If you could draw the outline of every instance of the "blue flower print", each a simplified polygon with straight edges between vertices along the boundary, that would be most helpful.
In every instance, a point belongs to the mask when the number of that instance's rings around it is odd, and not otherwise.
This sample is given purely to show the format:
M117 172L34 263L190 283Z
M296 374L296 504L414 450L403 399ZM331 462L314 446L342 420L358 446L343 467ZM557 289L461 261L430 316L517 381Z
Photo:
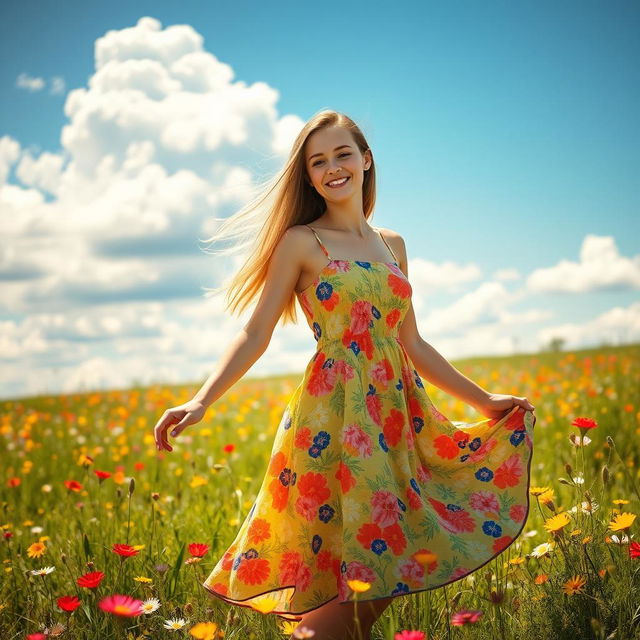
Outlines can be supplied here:
M319 534L315 534L312 539L311 548L313 553L317 555L320 550L322 545L322 538Z
M467 454L462 455L459 460L462 462L464 462L469 458L470 454L467 453Z
M462 507L458 505L450 503L448 504L447 505L447 509L450 511L458 511L462 510Z
M360 351L360 348L356 341L352 341L349 346L349 348L353 351L354 355L358 355Z
M284 430L288 430L291 427L292 421L291 417L288 413L284 424Z
M327 358L327 360L323 363L322 368L329 368L333 367L335 361L334 358Z
M235 558L234 559L232 567L233 570L237 570L239 566L242 559L242 553Z
M374 385L370 384L369 384L368 388L367 395L375 395L376 393L376 388Z
M291 486L295 486L296 482L297 474L296 472L293 472L291 483Z
M322 330L320 326L317 322L314 321L312 327L314 337L317 342L320 338L322 334Z
M371 265L371 263L369 262L359 261L355 261L355 265L356 264L366 269L370 269Z
M322 449L325 449L329 444L331 439L331 435L326 431L320 431L313 439L313 443Z
M483 532L488 535L492 536L496 538L500 537L502 533L502 527L494 521L488 520L483 523L482 528Z
M414 377L417 387L424 388L422 381L419 375L415 369L413 369Z
M409 593L409 587L406 583L398 582L396 586L392 592L392 595L405 593Z
M281 483L283 486L287 486L290 484L291 476L291 470L288 468L284 468L279 475L279 479Z
M512 445L517 447L524 439L525 435L525 431L523 430L515 430L512 434L509 440Z
M374 539L371 544L371 550L378 555L380 555L388 549L387 544L385 540L381 539Z
M322 448L316 445L312 445L308 450L310 457L315 458L319 457L322 453Z
M421 495L421 491L415 479L413 478L410 479L410 484L415 491L420 495Z
M486 467L482 467L476 471L475 476L479 481L487 482L492 479L494 475L493 471Z
M330 505L326 504L320 507L318 512L318 516L321 522L327 523L335 516L335 511Z
M399 382L395 385L396 389L401 390L403 389L403 383L401 378L399 378L398 381Z
M372 305L371 310L372 314L375 319L380 319L381 315L381 312L374 306L376 305Z
M421 417L417 416L414 416L412 420L415 433L420 433L424 425L424 421Z
M333 292L333 288L331 284L325 281L323 281L317 286L316 291L316 295L319 300L323 301L331 298Z
M475 451L480 448L481 444L481 440L478 436L470 442L468 446L471 451Z
M406 512L407 508L404 502L399 498L397 498L397 501L399 506L402 511Z
M383 433L379 433L379 443L382 449L386 452L390 451L389 450Z
M256 549L252 548L248 550L243 554L246 559L254 559L258 557L259 557L258 551Z

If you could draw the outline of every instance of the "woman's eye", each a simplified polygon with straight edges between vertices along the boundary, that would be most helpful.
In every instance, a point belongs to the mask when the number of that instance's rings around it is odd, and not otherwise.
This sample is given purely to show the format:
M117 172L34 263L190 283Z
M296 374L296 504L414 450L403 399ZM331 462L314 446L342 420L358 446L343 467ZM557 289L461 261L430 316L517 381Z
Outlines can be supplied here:
M351 155L350 153L346 152L338 155L340 156L338 157L343 157ZM313 163L313 166L317 166L319 163L324 162L320 160Z

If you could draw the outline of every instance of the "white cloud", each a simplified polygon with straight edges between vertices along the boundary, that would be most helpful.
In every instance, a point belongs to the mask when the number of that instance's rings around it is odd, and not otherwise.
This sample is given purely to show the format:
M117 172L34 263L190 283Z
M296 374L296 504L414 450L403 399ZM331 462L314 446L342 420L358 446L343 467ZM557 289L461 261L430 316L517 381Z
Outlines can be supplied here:
M531 291L542 292L557 292L580 293L599 290L631 290L640 288L640 254L630 258L621 256L613 237L588 234L583 241L580 253L580 261L576 263L568 260L562 260L555 266L537 269L531 273L527 280L527 286Z
M16 86L20 88L26 89L32 92L39 91L45 86L45 82L43 78L31 76L23 71L16 80Z

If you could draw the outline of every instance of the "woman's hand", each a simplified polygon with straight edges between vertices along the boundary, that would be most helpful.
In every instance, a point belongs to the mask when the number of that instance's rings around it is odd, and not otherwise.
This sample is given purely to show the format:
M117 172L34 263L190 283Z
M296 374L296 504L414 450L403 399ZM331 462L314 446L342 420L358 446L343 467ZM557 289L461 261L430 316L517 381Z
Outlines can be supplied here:
M485 399L473 407L483 415L492 419L501 418L505 415L515 406L522 406L525 410L534 411L534 406L524 397L518 397L510 395L498 394L488 394Z
M202 419L206 411L206 407L201 402L194 400L190 400L182 405L166 410L154 428L154 435L157 449L160 451L164 448L171 452L173 449L169 444L167 438L167 431L174 425L171 435L175 437L179 435L187 426L198 422Z

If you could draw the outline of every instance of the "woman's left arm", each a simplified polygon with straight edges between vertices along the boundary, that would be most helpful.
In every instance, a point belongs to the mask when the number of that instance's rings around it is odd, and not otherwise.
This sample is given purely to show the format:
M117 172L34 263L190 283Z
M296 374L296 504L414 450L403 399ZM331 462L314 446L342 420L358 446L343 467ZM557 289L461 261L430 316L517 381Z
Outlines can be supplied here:
M534 406L524 397L518 397L506 394L493 394L487 391L465 376L443 357L440 353L421 337L418 331L412 303L411 303L399 330L399 337L405 350L413 363L419 375L446 392L460 399L471 406L483 415L492 418L499 418L516 405L522 406L525 410L534 410ZM406 249L402 235L386 230L396 255L400 258L400 269L408 276Z

